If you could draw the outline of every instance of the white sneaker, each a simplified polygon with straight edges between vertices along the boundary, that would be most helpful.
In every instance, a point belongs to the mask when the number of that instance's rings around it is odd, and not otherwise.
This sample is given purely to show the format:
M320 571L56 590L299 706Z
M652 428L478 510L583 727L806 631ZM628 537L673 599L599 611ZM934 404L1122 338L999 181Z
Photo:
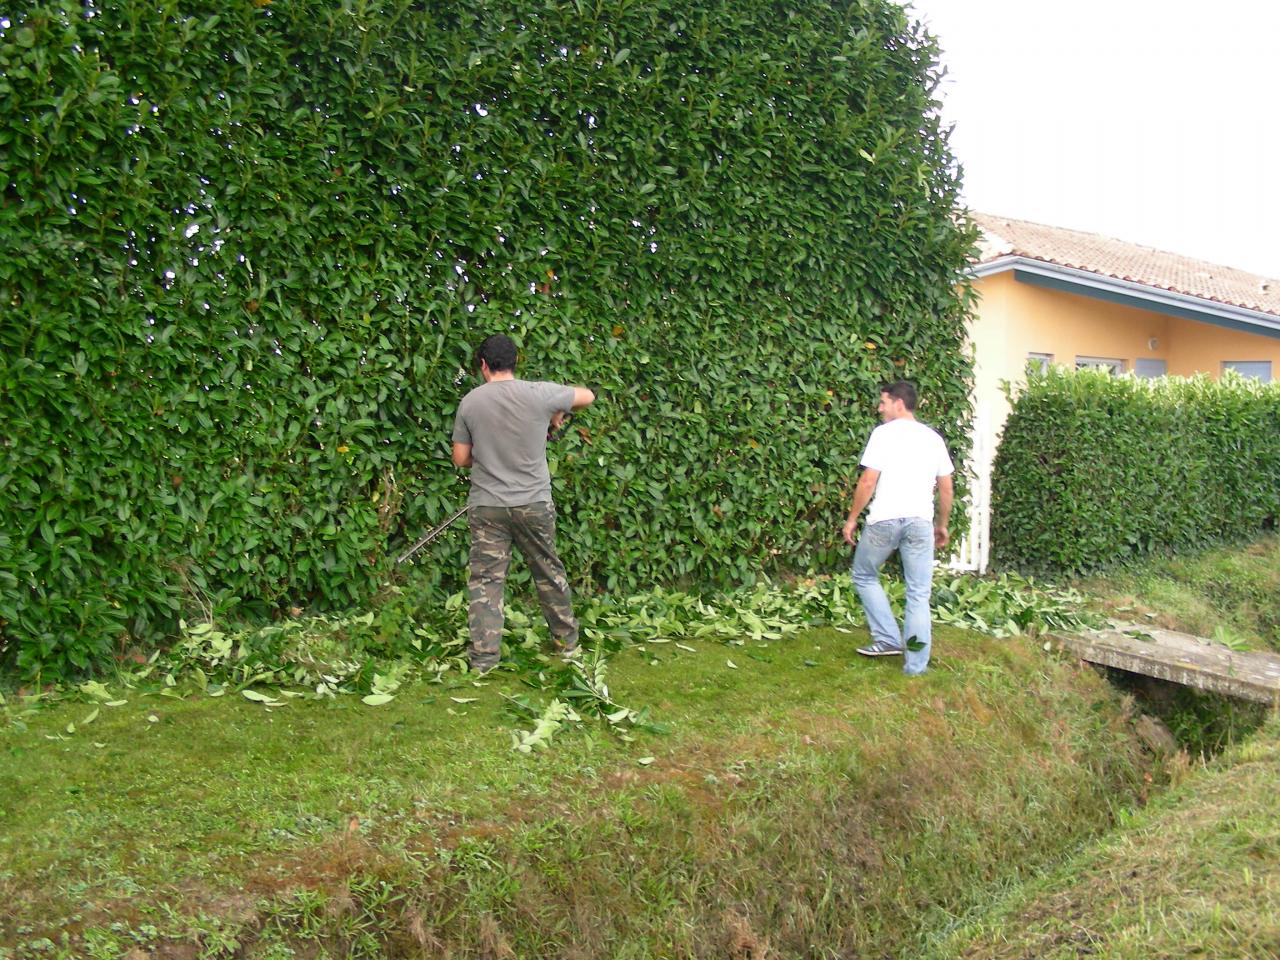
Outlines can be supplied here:
M866 657L898 656L903 655L903 650L901 647L884 640L878 640L864 647L857 648L857 653Z

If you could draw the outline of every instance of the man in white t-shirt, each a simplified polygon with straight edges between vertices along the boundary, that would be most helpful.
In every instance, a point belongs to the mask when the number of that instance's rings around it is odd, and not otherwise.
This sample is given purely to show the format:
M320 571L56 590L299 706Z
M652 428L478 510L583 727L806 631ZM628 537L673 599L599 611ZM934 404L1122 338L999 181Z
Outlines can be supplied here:
M873 431L860 461L863 469L843 531L845 541L856 547L851 576L864 607L872 642L857 651L864 656L904 655L904 673L915 676L926 670L931 650L931 624L930 603L934 549L945 547L949 541L948 525L953 499L953 465L941 435L914 418L917 396L914 385L904 380L882 386L878 411L884 422ZM900 631L879 578L880 568L894 551L899 552L906 589L904 622ZM861 538L855 535L858 518L869 502L870 508Z

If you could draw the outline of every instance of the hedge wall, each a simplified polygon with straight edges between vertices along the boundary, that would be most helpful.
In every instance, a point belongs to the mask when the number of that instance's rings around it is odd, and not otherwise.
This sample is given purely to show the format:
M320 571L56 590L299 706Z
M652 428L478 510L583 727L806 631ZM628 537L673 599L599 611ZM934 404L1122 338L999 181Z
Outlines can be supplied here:
M961 351L965 293L954 288L973 234L953 217L958 176L935 112L936 47L895 5L877 0L815 4L798 0L449 0L239 0L229 3L80 0L58 4L11 3L0 23L0 151L3 161L0 360L0 660L31 674L85 668L120 644L159 641L185 607L262 615L289 603L329 609L366 601L388 574L388 546L415 535L464 498L466 481L448 463L451 417L469 381L471 347L486 333L506 329L523 347L522 375L591 384L602 398L555 449L554 465L566 563L583 584L620 589L686 578L729 584L771 569L836 563L843 495L873 415L877 380L904 375L920 382L929 418L964 458L969 366ZM452 536L422 562L424 576L453 581L464 572L465 537Z
M996 564L1032 571L1077 574L1154 552L1247 537L1275 527L1280 516L1280 384L1263 385L1231 375L1218 382L1207 378L1144 380L1089 371L1054 371L1034 377L1017 396L995 459L992 495L992 552Z

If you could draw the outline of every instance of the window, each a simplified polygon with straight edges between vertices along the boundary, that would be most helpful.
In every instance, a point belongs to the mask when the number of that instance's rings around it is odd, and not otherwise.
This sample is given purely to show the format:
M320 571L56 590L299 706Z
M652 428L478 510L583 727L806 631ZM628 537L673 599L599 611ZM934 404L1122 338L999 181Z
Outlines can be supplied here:
M1028 373L1044 373L1048 371L1053 361L1053 354L1049 353L1042 353L1032 352L1027 355L1026 369Z
M1125 361L1121 359L1080 356L1075 357L1076 370L1087 369L1101 370L1116 375L1122 375L1125 371Z
M1232 370L1247 378L1254 378L1266 384L1272 381L1272 366L1271 361L1223 361L1221 365L1222 372Z
M1133 371L1137 378L1156 378L1165 376L1167 372L1167 364L1164 359L1146 358L1138 358L1134 360Z

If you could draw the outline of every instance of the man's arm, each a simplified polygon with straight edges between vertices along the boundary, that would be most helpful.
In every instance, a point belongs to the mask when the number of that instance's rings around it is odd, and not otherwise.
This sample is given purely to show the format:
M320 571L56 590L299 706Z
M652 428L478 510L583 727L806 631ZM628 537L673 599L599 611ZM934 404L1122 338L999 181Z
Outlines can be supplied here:
M842 531L844 540L851 545L855 545L857 541L854 535L858 518L874 495L881 471L865 467L856 487L853 500L848 517Z
M472 445L468 443L461 443L454 441L452 448L452 460L455 465L460 468L472 467Z
M596 399L593 391L584 387L573 387L574 394L570 409L574 411L582 409L591 404ZM558 410L553 413L550 422L550 429L553 434L562 427L567 415L566 411Z
M940 549L947 546L950 540L948 527L954 496L953 478L950 474L937 477L937 507L934 524L934 532L935 548Z

